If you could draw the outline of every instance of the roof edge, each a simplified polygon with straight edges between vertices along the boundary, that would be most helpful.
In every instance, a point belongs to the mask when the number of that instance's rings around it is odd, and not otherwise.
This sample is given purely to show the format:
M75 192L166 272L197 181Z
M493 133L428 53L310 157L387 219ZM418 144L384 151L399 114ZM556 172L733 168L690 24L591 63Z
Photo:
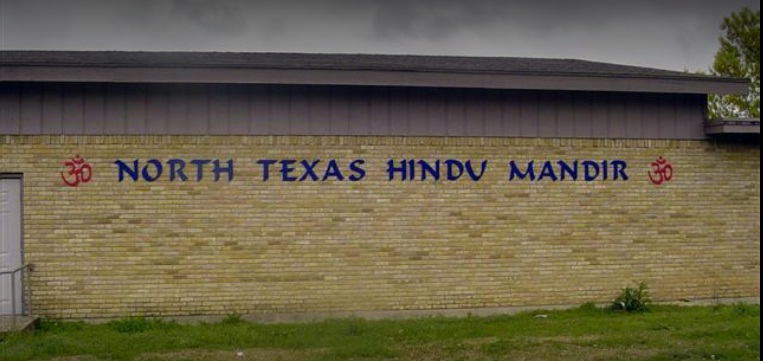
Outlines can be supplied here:
M87 52L1 51L0 56L0 82L104 82L280 84L442 87L467 88L571 90L711 94L747 94L748 80L683 73L671 71L570 59L550 59L397 55L275 53L121 52Z

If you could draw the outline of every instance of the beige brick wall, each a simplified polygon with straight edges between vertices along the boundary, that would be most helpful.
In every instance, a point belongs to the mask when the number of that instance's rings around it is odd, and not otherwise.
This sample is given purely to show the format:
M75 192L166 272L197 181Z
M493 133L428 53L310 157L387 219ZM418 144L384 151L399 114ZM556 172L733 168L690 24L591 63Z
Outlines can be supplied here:
M175 315L242 313L259 314L307 312L440 309L607 302L622 288L640 280L648 283L656 300L760 296L760 146L687 141L454 138L308 137L56 136L0 136L0 172L24 173L24 244L26 261L38 265L31 279L34 307L41 315L66 318L123 316L128 314ZM209 172L201 182L169 182L166 175L156 182L117 181L116 159L234 159L235 180L214 182ZM534 161L625 160L629 181L508 181L508 161ZM265 183L256 160L263 159L338 159L340 166L361 157L368 175L360 182L281 182L276 168L271 171L271 179ZM388 182L385 163L391 158L489 160L483 180ZM93 180L76 188L62 186L63 162L79 153L93 166ZM673 164L674 179L658 188L648 181L649 164L662 155Z

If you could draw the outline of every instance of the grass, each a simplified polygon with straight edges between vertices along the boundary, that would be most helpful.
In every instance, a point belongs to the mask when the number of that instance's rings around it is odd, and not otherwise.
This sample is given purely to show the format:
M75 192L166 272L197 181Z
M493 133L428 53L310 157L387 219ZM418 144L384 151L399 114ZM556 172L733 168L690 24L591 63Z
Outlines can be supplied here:
M600 309L587 305L574 310L525 313L512 316L449 318L438 317L407 320L368 321L360 319L331 320L307 324L278 324L268 325L249 323L232 314L220 323L185 325L165 321L129 318L98 325L43 320L36 331L0 336L0 361L48 360L69 361L113 360L199 360L278 360L323 361L346 360L450 361L507 360L730 360L760 360L760 305L739 305L700 307L655 306L647 313L630 314ZM541 313L547 317L535 317Z

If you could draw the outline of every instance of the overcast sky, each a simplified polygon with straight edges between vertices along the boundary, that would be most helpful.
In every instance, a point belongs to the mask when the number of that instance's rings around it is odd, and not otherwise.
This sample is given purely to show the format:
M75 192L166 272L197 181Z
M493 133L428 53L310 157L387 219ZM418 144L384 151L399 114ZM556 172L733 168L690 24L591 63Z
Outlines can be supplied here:
M700 1L696 0L593 0L589 1L555 0L514 1L506 0L181 0L0 0L0 47L4 50L127 50L366 53L574 58L678 70L707 70L718 46L719 26L723 17L746 6L759 10L759 1L737 0Z

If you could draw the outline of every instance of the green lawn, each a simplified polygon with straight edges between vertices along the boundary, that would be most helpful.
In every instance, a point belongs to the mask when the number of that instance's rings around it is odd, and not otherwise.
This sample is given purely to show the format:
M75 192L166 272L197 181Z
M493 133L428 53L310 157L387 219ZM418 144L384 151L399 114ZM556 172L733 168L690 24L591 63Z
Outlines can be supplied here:
M651 312L630 314L598 309L588 306L566 311L539 311L511 316L444 318L439 317L408 320L367 321L359 319L332 320L318 323L265 325L244 322L236 317L228 317L223 323L184 325L168 322L127 319L99 325L43 321L35 332L0 336L0 361L47 360L83 361L88 360L295 360L303 361L374 360L424 361L429 360L629 360L760 360L760 305L738 305L703 307L654 306Z

